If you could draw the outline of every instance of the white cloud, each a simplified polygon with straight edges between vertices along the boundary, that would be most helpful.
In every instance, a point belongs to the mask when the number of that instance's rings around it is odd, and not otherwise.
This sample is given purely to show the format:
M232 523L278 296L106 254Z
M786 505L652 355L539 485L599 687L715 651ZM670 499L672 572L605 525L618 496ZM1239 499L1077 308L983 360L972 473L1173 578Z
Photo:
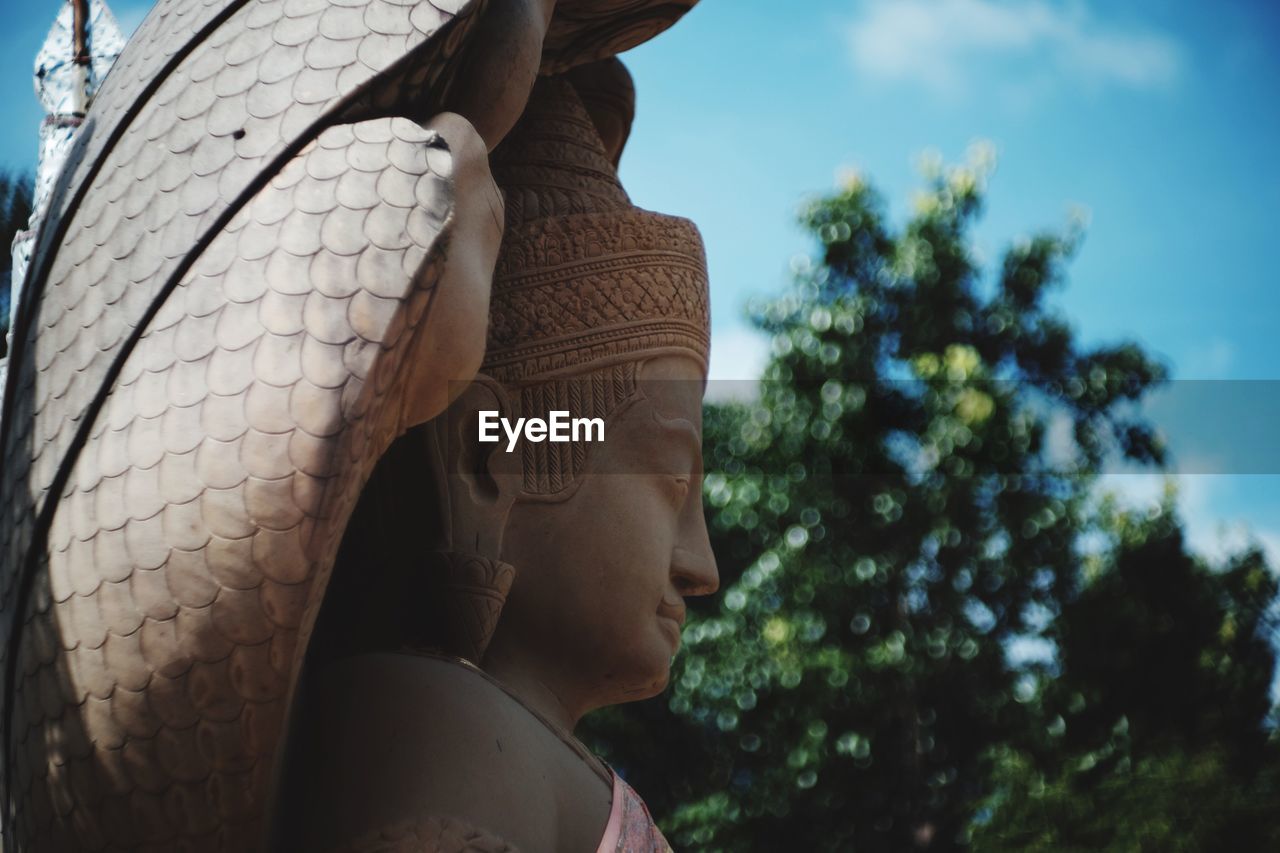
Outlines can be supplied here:
M1165 86L1177 78L1182 52L1173 38L1152 30L1118 29L1095 19L1081 1L1066 5L1045 0L865 0L848 31L851 58L857 70L870 77L918 84L941 94L960 94L972 86L975 76L993 61L1017 62L1016 76L1005 75L1011 88L1025 84L1029 75L1092 85L1117 84L1139 89Z
M1150 508L1159 504L1167 480L1171 480L1177 487L1177 505L1189 549L1215 563L1220 563L1251 545L1259 545L1273 568L1280 569L1280 529L1255 519L1250 520L1224 515L1221 507L1245 478L1240 475L1135 473L1131 474L1106 474L1100 477L1097 486L1098 491L1115 495L1121 504L1136 509ZM1267 478L1280 485L1280 477Z
M709 381L706 397L709 401L724 402L735 400L742 401L754 399L757 393L759 380L763 373L770 353L768 337L751 328L736 325L723 331L717 331L713 336L709 369Z
M1221 561L1252 545L1260 546L1273 568L1280 568L1280 529L1238 519L1226 518L1216 511L1220 496L1231 489L1233 481L1232 475L1182 475L1177 478L1179 485L1179 509L1185 521L1187 540L1192 549L1214 561ZM1279 482L1277 478L1266 479Z
M1056 470L1069 470L1080 463L1080 453L1074 437L1074 420L1069 414L1059 409L1056 409L1049 414L1049 422L1046 432L1044 454L1047 463Z
M1231 341L1220 337L1214 337L1190 350L1178 373L1180 379L1227 379L1237 360L1237 348Z

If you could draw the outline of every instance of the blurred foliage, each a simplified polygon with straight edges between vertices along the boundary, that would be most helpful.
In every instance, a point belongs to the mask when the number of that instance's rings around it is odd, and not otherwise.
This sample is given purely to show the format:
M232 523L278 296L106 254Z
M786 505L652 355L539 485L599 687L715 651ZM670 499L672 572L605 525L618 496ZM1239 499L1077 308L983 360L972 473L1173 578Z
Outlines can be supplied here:
M1008 743L995 751L994 790L976 827L974 847L992 850L1280 850L1280 753L1273 728L1260 725L1270 711L1269 691L1275 656L1267 637L1273 633L1277 579L1257 550L1241 552L1213 571L1185 551L1170 496L1148 519L1104 507L1102 524L1111 541L1092 580L1062 610L1052 629L1059 648L1059 671L1027 676L1022 686L1040 720L1020 749Z
M1010 790L996 824L980 828L973 845L976 849L1007 851L1085 851L1108 850L1137 851L1266 851L1280 849L1275 804L1280 785L1274 762L1263 776L1240 779L1221 754L1214 750L1190 751L1172 749L1141 759L1121 773L1108 773L1089 786L1079 786L1066 778L1050 783L1030 771L1016 752L1002 756L998 775Z
M1096 497L1096 476L1109 459L1161 464L1165 454L1152 428L1127 413L1167 372L1133 342L1087 350L1046 300L1081 238L1077 225L1014 243L993 275L984 278L970 243L992 158L980 148L964 166L929 168L913 214L901 229L892 229L878 195L858 176L803 209L800 220L818 241L818 256L795 265L797 282L787 296L752 309L756 324L772 336L772 354L757 401L707 407L705 500L722 579L720 595L694 605L668 692L658 699L592 715L583 734L640 790L677 849L857 851L1080 845L1160 850L1200 803L1230 803L1241 824L1272 832L1241 780L1276 779L1264 728L1272 650L1259 633L1276 588L1258 553L1243 555L1224 572L1211 572L1183 553L1173 513L1139 524ZM1051 653L1020 662L1010 651L1036 642Z
M32 208L32 180L30 175L15 175L0 170L0 358L8 354L5 338L9 323L9 308L11 297L11 247L16 234L26 229Z

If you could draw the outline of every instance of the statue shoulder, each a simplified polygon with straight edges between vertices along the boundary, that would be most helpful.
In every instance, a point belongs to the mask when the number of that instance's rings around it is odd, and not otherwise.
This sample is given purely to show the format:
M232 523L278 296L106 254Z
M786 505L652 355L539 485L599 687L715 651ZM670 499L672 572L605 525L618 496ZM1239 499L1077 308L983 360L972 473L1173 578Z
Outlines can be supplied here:
M313 674L302 695L287 761L291 802L283 804L285 840L296 843L314 840L325 844L356 838L422 813L459 819L525 851L569 849L561 843L566 834L586 838L606 822L611 797L590 771L534 717L492 680L462 663L427 656L381 653L339 659ZM565 814L564 803L577 803L594 781L597 798L587 816Z

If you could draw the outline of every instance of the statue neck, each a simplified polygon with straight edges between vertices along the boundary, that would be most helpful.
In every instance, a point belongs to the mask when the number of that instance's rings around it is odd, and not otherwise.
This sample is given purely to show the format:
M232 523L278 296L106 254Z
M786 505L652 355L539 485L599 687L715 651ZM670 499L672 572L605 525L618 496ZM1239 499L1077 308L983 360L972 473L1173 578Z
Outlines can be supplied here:
M539 665L537 661L501 642L496 642L489 647L484 660L484 671L500 682L525 705L546 722L562 730L564 734L571 735L581 717L592 709L585 697L571 685Z

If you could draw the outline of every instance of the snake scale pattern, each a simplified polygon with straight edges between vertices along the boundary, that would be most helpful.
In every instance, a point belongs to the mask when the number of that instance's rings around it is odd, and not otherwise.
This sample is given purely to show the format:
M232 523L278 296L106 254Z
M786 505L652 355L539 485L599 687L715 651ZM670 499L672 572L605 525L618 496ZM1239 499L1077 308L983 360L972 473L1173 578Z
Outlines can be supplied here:
M479 3L372 0L162 0L127 48L100 93L57 191L36 257L32 292L19 319L5 421L0 499L0 629L4 629L6 850L255 850L264 844L265 810L301 647L345 523L373 463L397 432L407 361L440 274L452 205L451 156L426 129L396 114L422 105L460 46Z

